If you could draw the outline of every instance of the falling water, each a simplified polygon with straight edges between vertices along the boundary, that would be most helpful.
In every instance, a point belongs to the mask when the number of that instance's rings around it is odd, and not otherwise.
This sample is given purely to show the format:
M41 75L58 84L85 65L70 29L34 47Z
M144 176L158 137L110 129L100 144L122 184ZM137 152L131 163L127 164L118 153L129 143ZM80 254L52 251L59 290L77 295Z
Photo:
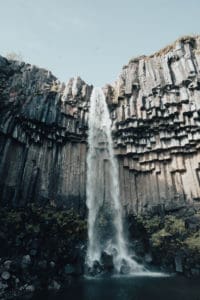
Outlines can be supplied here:
M88 172L87 173L87 204L89 213L88 214L88 239L87 260L87 264L91 269L96 261L97 262L101 263L101 258L103 251L112 256L115 270L118 273L122 272L122 268L126 273L137 272L141 272L145 271L143 267L133 260L129 254L124 236L122 217L122 210L120 202L118 172L117 163L114 156L111 132L111 120L103 91L99 88L95 88L92 93L89 116L89 135L88 139L89 147L87 159Z

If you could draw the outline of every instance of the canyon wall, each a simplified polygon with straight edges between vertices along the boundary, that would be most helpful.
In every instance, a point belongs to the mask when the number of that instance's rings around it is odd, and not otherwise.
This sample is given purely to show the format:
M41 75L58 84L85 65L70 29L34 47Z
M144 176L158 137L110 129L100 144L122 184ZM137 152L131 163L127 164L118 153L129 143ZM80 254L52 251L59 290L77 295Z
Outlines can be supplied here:
M26 64L13 61L8 61L1 57L0 60L0 112L0 195L1 205L12 206L23 206L30 202L37 203L41 205L65 206L68 209L72 208L85 214L86 164L86 137L88 105L92 88L84 83L80 78L70 80L66 85L60 83L50 72Z
M108 93L108 102L112 104L113 130L115 141L116 153L119 157L120 167L121 198L127 210L140 212L151 211L167 211L176 210L188 205L199 206L200 202L200 97L200 38L184 37L173 44L149 57L140 57L132 60L125 66L119 79L113 87L107 87Z
M200 37L184 37L159 52L147 57L143 56L133 59L124 67L118 80L112 85L107 85L103 87L113 122L113 134L115 153L119 162L120 187L123 206L128 213L160 212L177 210L187 206L191 207L200 205L200 74ZM14 61L9 61L0 56L0 197L1 205L8 206L25 206L28 202L73 208L81 214L85 215L86 181L87 124L90 95L93 87L88 85L79 78L72 79L65 85L60 83L50 72L27 64Z

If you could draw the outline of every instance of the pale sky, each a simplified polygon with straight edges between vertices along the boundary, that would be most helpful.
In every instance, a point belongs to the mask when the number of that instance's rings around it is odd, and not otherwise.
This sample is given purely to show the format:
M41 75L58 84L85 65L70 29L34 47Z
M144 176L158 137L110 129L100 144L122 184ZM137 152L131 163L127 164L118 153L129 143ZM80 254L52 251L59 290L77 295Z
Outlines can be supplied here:
M127 63L130 58L144 54L148 55L171 43L181 35L200 34L200 0L194 0L122 0L6 0L0 0L0 54L5 55L10 52L21 53L25 61L50 70L60 80L65 82L71 77L79 75L88 83L98 86L102 86L106 83L111 83L117 79L123 65Z

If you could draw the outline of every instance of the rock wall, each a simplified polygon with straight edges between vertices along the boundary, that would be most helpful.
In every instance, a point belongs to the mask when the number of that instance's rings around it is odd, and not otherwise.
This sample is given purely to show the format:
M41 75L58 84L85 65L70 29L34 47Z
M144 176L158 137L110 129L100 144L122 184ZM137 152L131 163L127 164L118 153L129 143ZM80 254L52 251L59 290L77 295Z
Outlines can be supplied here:
M176 210L184 206L199 206L200 202L200 86L200 37L185 37L178 40L173 44L149 57L143 56L132 60L125 66L119 78L114 85L106 87L108 102L111 108L111 113L113 120L113 132L115 139L115 147L119 160L121 191L121 198L128 212L134 211L141 213L148 211L167 211Z
M121 189L121 198L126 211L138 213L168 211L176 210L186 206L200 206L200 200L200 54L200 36L181 38L171 45L149 57L144 56L133 59L124 67L118 80L112 85L108 85L104 88L113 121L113 132L115 151L119 161L119 169ZM81 214L85 213L87 130L87 125L89 102L92 88L79 78L69 80L66 85L62 84L48 71L26 64L7 60L0 56L0 196L1 205L23 206L30 202L75 208Z
M8 61L0 56L0 178L0 195L1 205L8 206L24 206L29 202L33 202L42 205L50 204L56 206L63 206L67 208L72 208L84 214L85 210L86 164L86 137L88 106L92 87L85 84L80 78L72 79L65 85L60 83L50 72L26 64L13 61Z

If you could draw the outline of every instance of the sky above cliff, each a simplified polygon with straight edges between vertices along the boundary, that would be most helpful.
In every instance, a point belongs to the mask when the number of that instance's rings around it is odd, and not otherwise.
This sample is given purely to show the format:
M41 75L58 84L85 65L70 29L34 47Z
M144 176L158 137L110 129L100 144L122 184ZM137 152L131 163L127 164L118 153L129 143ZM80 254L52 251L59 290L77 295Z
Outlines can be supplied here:
M88 83L92 83L96 86L102 86L106 83L111 83L117 79L123 65L127 63L130 58L144 54L148 55L171 43L180 36L200 33L200 23L199 18L200 4L199 0L128 0L29 0L0 0L0 54L5 55L13 51L21 54L24 60L28 62L50 70L62 81L66 81L71 77L79 75Z

